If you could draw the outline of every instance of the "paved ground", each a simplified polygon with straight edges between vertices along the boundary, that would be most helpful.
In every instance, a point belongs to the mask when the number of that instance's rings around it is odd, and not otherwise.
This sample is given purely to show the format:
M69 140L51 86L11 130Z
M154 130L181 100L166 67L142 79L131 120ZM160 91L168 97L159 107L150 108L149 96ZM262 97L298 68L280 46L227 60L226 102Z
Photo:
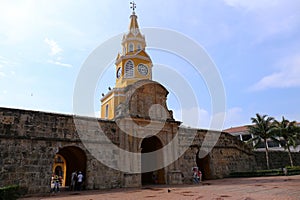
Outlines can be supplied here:
M248 178L236 178L206 181L198 185L165 186L153 186L131 189L116 189L101 191L64 192L46 197L32 197L22 199L24 200L39 200L41 199L46 200L104 200L108 199L121 200L137 200L142 199L161 200L165 199L174 200L181 200L185 199L190 200L204 200L208 199L217 200L293 200L300 200L300 175L295 176L284 176L270 177Z

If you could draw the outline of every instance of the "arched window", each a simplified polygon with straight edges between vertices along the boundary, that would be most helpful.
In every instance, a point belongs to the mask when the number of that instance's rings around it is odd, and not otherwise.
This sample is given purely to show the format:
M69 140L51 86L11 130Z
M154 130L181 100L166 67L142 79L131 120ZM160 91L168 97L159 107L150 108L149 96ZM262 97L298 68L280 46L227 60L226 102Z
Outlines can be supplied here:
M125 67L125 71L124 76L125 78L129 78L133 77L134 73L134 66L133 61L130 60L126 62Z
M129 46L129 52L133 52L134 51L134 47L133 43L130 43Z
M142 49L141 46L141 44L139 44L138 43L137 48L138 51Z

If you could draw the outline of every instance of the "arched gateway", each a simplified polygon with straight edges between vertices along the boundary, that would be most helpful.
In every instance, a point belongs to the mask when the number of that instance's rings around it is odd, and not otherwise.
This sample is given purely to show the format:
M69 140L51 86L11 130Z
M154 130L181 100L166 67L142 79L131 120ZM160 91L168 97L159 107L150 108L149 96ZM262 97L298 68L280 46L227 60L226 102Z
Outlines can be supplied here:
M142 150L142 158L141 162L142 166L141 165L142 172L148 169L148 168L150 164L152 168L154 168L159 165L159 163L163 162L163 155L157 151L157 152L155 151L160 149L163 147L162 143L159 138L155 136L151 136L143 139L141 146ZM151 184L165 184L165 177L164 168L160 169L154 170L153 171L147 172L142 173L142 185ZM150 161L148 156L148 158L145 157L145 153L149 153L150 152L154 153L152 157L151 155L151 160Z
M202 180L205 180L212 179L210 165L211 159L209 154L208 154L205 156L201 158L199 158L199 152L198 150L196 157L196 162L197 166L202 173Z
M53 165L52 170L53 173L63 178L62 185L64 187L69 187L70 185L72 172L77 171L81 171L85 176L86 174L86 166L87 160L86 155L84 151L78 147L74 146L68 146L60 149L58 153L55 156Z

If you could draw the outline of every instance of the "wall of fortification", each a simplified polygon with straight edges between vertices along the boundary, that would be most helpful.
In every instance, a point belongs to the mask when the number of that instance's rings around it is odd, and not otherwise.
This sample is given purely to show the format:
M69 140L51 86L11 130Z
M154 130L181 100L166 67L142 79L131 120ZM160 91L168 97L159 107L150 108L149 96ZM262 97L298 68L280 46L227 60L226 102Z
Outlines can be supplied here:
M73 122L73 116L66 115L4 108L0 108L0 187L6 185L17 184L28 189L28 193L42 193L50 191L50 183L53 161L55 154L65 147L75 147L81 149L86 156L86 188L91 189L121 187L123 176L120 172L107 167L102 164L89 153L80 139ZM117 144L119 140L115 133L115 124L104 121L96 120L102 129L113 142ZM96 135L100 133L93 128L95 119L87 118L80 118L78 119L82 124L81 131ZM94 141L85 140L85 145L90 143L94 144ZM97 148L95 145L91 147Z
M191 181L192 167L198 166L202 172L204 179L208 179L221 178L228 176L231 172L238 171L251 171L256 169L256 162L255 157L250 148L245 144L229 134L217 132L218 131L197 130L196 136L195 136L191 145L180 159L180 171L182 171L183 178L183 182L187 183ZM190 140L196 132L190 129L182 129L181 131L183 135L190 135ZM188 137L184 139L187 140Z
M290 166L290 160L287 151L269 151L269 164L271 169L273 169L282 168L286 166ZM262 152L256 151L255 154L256 161L259 169L267 169L266 162L265 152ZM293 162L294 166L300 166L300 152L292 152L291 155L292 153Z
M22 187L26 187L29 193L43 193L49 191L51 174L55 154L60 153L66 156L71 155L73 160L77 160L76 153L81 154L78 158L85 162L83 167L86 178L85 185L86 189L95 189L125 187L141 187L141 175L121 172L115 169L134 160L125 158L120 163L118 150L110 148L111 143L130 152L141 152L142 139L138 135L146 132L149 136L154 135L161 141L162 146L170 144L172 148L163 155L164 161L179 158L164 168L165 182L171 184L191 183L192 173L192 167L197 166L203 171L203 177L206 179L227 177L231 172L242 171L251 171L255 169L264 168L264 152L258 152L254 154L248 146L227 133L178 127L179 123L175 121L168 121L162 128L148 127L149 120L140 118L135 119L136 124L142 125L145 129L135 129L133 124L125 120L119 127L115 122L86 117L77 117L74 123L74 116L69 115L5 108L0 108L0 187L5 185L18 184ZM287 153L273 151L270 155L272 168L278 168L289 164ZM293 153L295 165L299 165L299 153ZM108 167L100 162L104 158L113 167ZM121 128L130 130L131 136L126 134Z

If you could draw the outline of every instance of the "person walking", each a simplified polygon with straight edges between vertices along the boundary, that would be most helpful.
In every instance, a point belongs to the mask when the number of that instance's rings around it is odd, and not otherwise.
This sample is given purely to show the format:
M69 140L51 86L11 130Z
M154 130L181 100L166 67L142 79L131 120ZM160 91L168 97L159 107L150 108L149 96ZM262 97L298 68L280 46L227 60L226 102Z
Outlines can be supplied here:
M83 179L84 177L81 171L79 171L77 177L77 190L81 191L82 189Z
M71 175L71 179L70 190L72 191L76 189L77 175L76 171L75 170Z

